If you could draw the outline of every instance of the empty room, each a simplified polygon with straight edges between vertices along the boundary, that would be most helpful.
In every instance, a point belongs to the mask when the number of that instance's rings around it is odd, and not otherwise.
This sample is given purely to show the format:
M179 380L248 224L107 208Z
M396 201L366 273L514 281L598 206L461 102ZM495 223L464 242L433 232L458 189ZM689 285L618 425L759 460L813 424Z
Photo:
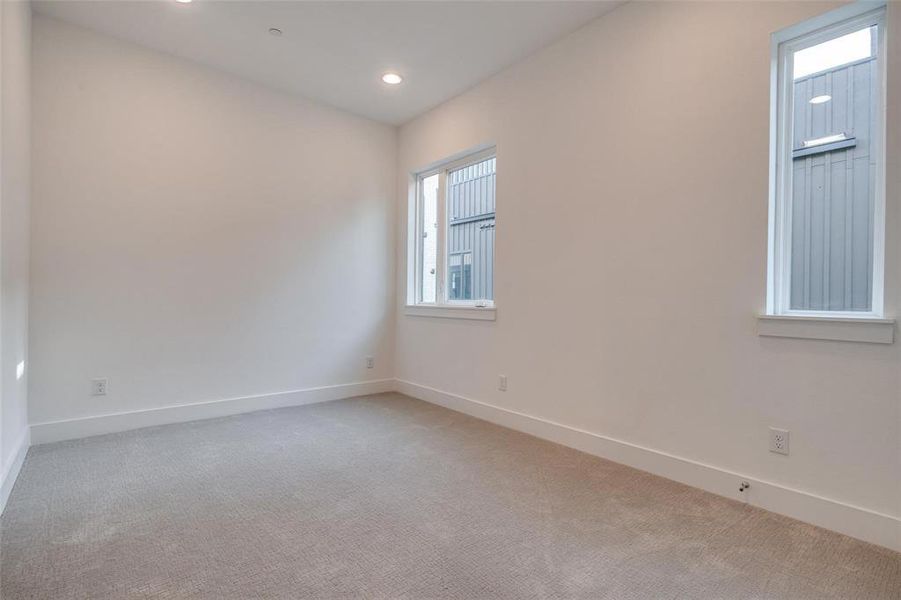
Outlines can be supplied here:
M1 600L266 599L901 600L901 2L606 0L0 0L0 596Z

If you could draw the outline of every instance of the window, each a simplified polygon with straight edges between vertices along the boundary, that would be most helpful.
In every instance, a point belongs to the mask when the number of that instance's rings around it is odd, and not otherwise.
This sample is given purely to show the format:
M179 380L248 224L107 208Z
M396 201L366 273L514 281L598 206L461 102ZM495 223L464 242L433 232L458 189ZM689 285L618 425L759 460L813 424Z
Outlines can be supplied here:
M883 314L884 180L884 7L873 11L873 5L852 5L774 35L770 228L767 310L768 315L880 318Z
M489 149L441 164L415 176L415 200L411 213L415 215L411 249L412 285L407 304L422 306L493 308L494 294L495 193L496 165L494 150Z

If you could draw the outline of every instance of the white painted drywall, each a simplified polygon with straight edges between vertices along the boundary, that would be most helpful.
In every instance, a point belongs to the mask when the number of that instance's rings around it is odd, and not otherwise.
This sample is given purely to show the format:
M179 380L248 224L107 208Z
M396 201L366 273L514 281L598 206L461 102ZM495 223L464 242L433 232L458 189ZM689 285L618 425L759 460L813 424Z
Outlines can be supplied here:
M27 391L28 319L28 296L30 160L30 40L31 17L30 7L26 2L13 1L0 3L0 96L0 129L2 141L0 145L0 509L9 490L4 484L7 477L14 479L27 445L28 423ZM17 367L21 362L27 362L22 377L18 376Z
M395 371L398 378L896 517L901 513L901 346L757 337L755 315L764 309L766 273L770 33L835 7L818 3L719 3L631 2L620 7L559 42L402 127L399 139L398 300L405 298L407 182L411 170L482 143L497 143L496 323L406 316L399 305ZM901 35L890 40L887 309L895 317L899 308L899 202L901 191ZM791 457L767 452L768 426L791 429ZM901 5L889 6L889 31L901 31ZM508 392L496 390L499 373L508 375Z
M528 2L417 2L195 1L189 6L169 0L136 2L81 2L37 0L35 11L215 67L272 87L311 98L379 121L400 123L453 96L614 7L621 0ZM387 70L399 71L408 81L401 87L384 86L379 77ZM275 39L266 32L272 26L280 27L284 34Z
M48 18L34 16L34 116L30 420L35 423L386 378L392 376L396 129L265 88L217 71ZM91 397L90 379L109 377L109 395ZM375 356L375 369L366 369L365 356Z

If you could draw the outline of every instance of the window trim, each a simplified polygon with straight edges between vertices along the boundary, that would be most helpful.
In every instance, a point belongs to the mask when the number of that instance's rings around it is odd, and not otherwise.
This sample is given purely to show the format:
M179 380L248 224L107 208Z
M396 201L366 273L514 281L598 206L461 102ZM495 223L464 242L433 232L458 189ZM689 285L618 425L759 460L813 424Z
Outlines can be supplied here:
M829 316L759 315L757 323L758 335L764 337L775 337L853 342L881 344L892 344L894 340L895 321L891 319L868 318L862 319L830 315Z
M404 313L408 316L446 318L491 321L496 321L496 307L478 307L470 305L445 305L427 304L409 305L404 306Z
M429 316L483 320L495 320L495 301L479 300L452 300L447 297L448 276L447 261L448 257L447 238L448 223L446 177L447 173L497 156L495 144L485 144L431 164L412 172L410 176L410 195L408 207L408 234L407 257L408 270L405 314L415 316ZM436 303L421 301L422 287L422 246L419 242L423 207L421 201L422 181L436 174L445 174L439 178L438 197L438 228L436 266Z
M766 314L760 317L783 317L819 319L840 318L850 321L884 320L884 275L886 223L885 216L886 186L885 180L886 82L885 1L863 1L847 5L773 34L771 40L770 160ZM877 57L880 81L877 97L877 119L873 141L875 150L880 154L874 179L875 193L873 245L873 279L870 311L802 311L790 309L791 221L791 202L786 200L791 194L791 177L783 172L792 159L793 151L791 135L792 113L787 91L792 88L792 71L788 61L789 53L873 24L877 27Z

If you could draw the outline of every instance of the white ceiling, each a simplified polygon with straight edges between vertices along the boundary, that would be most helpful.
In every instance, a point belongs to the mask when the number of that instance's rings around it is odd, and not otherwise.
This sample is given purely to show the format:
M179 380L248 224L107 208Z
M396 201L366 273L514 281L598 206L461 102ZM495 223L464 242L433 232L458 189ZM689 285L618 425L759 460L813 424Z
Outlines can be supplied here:
M622 3L617 1L502 1L412 2L380 1L350 2L222 1L198 0L182 5L173 0L125 1L41 0L34 3L35 11L240 75L252 80L311 98L366 117L393 124L405 122L461 92ZM380 81L382 72L394 70L406 77L402 85L390 87ZM267 33L270 26L283 30L279 38Z

